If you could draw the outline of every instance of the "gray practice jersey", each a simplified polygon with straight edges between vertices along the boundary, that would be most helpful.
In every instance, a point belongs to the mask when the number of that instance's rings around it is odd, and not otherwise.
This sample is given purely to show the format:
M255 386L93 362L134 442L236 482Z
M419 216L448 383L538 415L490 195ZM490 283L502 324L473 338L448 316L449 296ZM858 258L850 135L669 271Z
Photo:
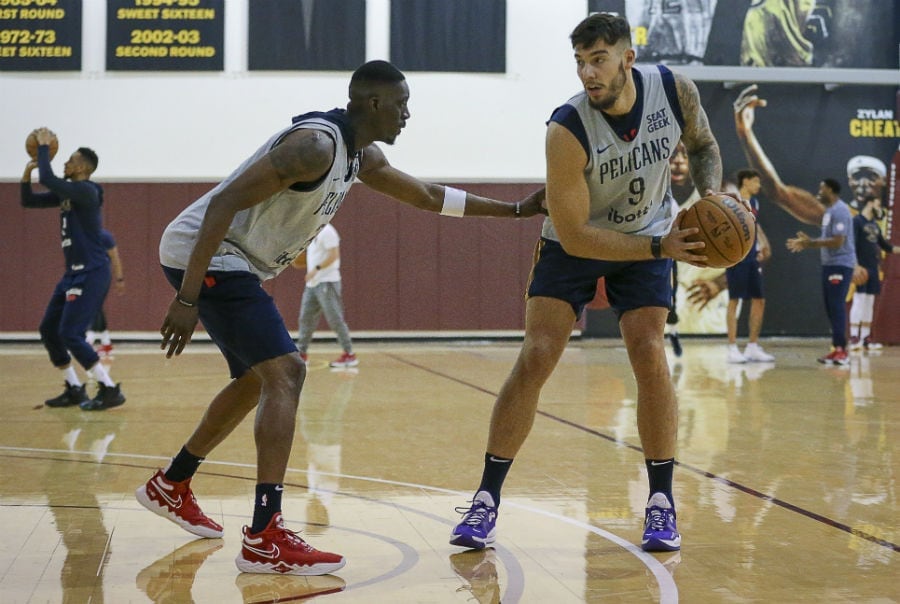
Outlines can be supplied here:
M848 204L839 198L833 205L826 209L821 224L821 238L830 238L843 235L845 240L840 247L833 249L824 247L819 250L822 266L842 266L852 268L856 265L855 241L852 215Z
M569 130L582 144L588 157L584 173L590 193L590 224L596 227L630 234L663 235L668 232L677 210L670 188L669 158L681 137L683 121L672 72L662 66L632 69L638 96L632 113L614 126L600 110L591 107L586 93L582 92L554 111L551 119ZM542 236L552 240L559 240L549 216L544 222Z
M298 129L311 129L324 131L335 141L336 153L331 169L322 180L307 187L296 186L285 190L254 206L236 214L222 244L211 259L208 271L250 271L263 280L273 278L291 263L335 214L353 183L359 170L359 157L349 153L345 136L339 124L343 121L343 110L335 110L330 112L309 114L295 118L294 123L273 136L224 181L186 208L166 227L160 243L160 263L168 267L185 270L211 199L251 165L282 141L287 134Z

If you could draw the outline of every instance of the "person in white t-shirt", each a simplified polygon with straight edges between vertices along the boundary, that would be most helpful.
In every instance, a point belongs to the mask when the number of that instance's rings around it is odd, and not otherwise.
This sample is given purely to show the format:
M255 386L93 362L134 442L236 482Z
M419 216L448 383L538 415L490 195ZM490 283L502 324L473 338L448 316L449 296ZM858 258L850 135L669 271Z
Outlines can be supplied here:
M329 326L336 334L343 351L342 355L330 363L331 368L357 367L359 362L353 351L351 337L344 316L340 267L340 238L336 229L330 223L325 225L308 246L306 253L306 286L303 293L299 315L299 328L297 347L304 362L308 361L307 350L320 318L323 314ZM302 268L302 261L299 256L292 264L295 268Z

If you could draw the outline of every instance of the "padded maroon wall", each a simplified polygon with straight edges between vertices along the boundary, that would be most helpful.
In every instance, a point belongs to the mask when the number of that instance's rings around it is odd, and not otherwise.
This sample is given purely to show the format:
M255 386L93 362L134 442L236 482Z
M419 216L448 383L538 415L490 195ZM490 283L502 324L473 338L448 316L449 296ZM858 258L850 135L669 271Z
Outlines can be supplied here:
M513 220L486 218L453 219L413 209L383 196L360 184L354 187L333 221L342 238L342 270L347 318L352 330L503 330L524 328L523 294L531 264L533 248L540 231L541 219ZM125 268L127 293L120 297L112 290L105 306L112 331L157 331L173 294L158 265L158 243L162 230L180 210L212 186L208 183L105 183L105 225L114 233ZM57 210L24 210L19 203L19 183L0 183L3 217L0 221L0 332L36 332L47 299L63 269ZM289 268L265 286L276 299L290 329L296 329L304 272ZM468 191L506 200L515 200L537 188L536 184L459 184Z

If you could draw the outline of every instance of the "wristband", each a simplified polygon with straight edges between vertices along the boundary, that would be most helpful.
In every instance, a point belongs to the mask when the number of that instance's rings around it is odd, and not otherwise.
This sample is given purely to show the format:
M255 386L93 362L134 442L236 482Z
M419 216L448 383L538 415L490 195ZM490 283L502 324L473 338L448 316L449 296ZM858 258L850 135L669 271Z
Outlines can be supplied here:
M651 236L650 247L651 253L654 259L659 259L662 257L661 240L662 236Z
M176 295L176 301L183 306L184 306L188 308L194 308L196 305L196 303L192 303L185 300L179 295Z
M462 217L464 214L467 195L465 191L446 186L445 187L443 205L440 214L445 216Z

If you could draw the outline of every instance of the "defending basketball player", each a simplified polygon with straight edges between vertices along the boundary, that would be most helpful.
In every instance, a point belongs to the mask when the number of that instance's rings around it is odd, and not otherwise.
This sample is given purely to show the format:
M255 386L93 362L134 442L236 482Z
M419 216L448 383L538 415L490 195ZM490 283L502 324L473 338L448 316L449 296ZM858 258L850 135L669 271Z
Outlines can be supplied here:
M500 490L512 462L532 427L541 390L557 364L579 315L594 296L598 277L605 277L607 297L619 318L619 324L638 386L637 422L649 477L649 493L641 546L648 551L678 550L682 541L676 527L672 487L677 425L676 398L666 360L663 333L671 297L671 259L702 265L704 244L685 240L698 230L679 228L669 186L669 158L681 138L688 152L692 178L699 191L709 195L723 182L719 149L693 83L662 66L636 69L629 23L623 18L600 12L582 21L571 34L575 62L583 90L553 112L546 135L548 217L544 225L526 305L526 335L519 357L494 406L481 483L449 542L478 550L495 541Z
M242 547L235 563L242 572L311 575L331 574L346 563L341 555L317 551L284 526L281 511L284 477L293 442L296 412L307 369L273 300L259 284L284 270L331 220L357 178L375 190L417 208L452 216L528 217L541 212L543 189L514 204L486 198L457 189L423 182L392 167L375 142L393 143L409 120L409 88L402 73L386 61L371 61L358 68L351 77L347 109L302 114L273 135L223 182L189 206L166 227L160 245L160 262L176 293L161 328L162 346L168 357L180 354L190 339L199 318L227 361L233 379L213 400L191 437L165 470L160 470L135 492L141 505L200 537L223 537L223 527L201 511L191 490L191 480L204 458L254 410L257 459L257 481L252 523L244 527Z

